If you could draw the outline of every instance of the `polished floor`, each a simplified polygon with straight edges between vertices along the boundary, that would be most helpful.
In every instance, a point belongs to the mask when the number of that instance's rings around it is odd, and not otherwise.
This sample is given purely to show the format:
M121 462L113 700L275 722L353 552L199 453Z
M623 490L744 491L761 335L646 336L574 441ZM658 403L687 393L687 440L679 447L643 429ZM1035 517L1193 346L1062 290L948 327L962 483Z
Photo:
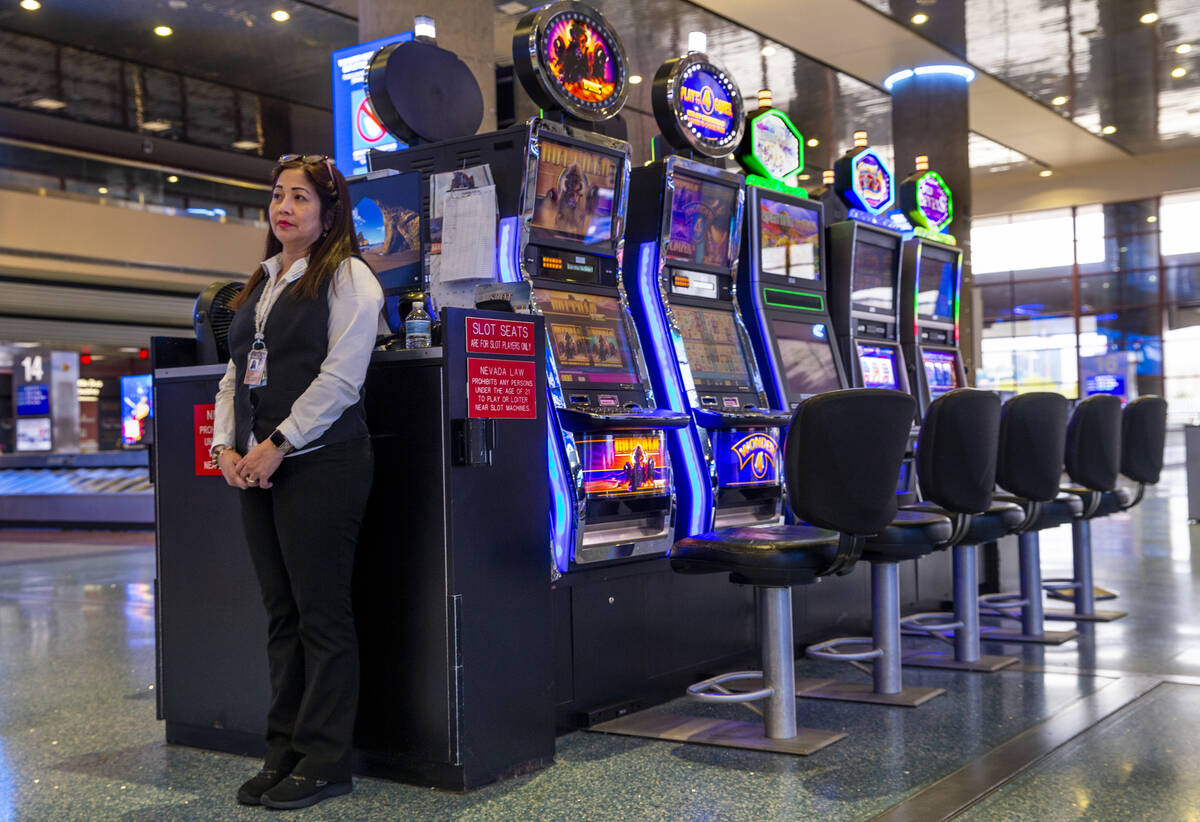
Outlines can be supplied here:
M358 778L355 793L298 813L306 820L867 820L1200 820L1200 626L1194 606L1200 594L1200 534L1188 525L1183 472L1173 470L1136 510L1094 525L1097 583L1120 591L1125 620L1085 627L1079 641L1054 648L990 645L986 650L1020 656L1021 666L991 676L906 670L906 682L947 688L947 694L915 710L806 700L798 705L802 725L847 732L848 738L806 759L578 732L559 739L555 766L464 795ZM88 534L0 532L0 820L230 820L258 818L270 812L235 805L233 788L257 768L249 759L166 745L155 715L154 678L153 552L143 534L95 536L97 555L87 555ZM1070 573L1069 530L1043 536L1043 569L1048 577ZM704 706L678 700L662 710L749 719L745 708ZM801 660L799 676L852 675L845 667ZM38 560L37 544L59 545Z

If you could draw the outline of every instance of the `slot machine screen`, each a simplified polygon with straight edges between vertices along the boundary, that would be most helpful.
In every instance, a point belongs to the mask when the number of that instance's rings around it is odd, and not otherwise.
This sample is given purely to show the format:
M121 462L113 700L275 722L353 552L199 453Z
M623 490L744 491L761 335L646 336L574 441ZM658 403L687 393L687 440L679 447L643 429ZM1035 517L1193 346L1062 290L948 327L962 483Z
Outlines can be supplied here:
M817 394L841 389L832 346L827 337L826 325L785 321L772 321L771 328L777 343L780 356L779 360L788 394L789 401L796 401Z
M153 420L153 405L152 374L121 376L120 383L121 388L122 440L124 445L131 446L144 442Z
M852 290L851 301L854 307L880 313L891 314L895 312L895 293L897 276L896 263L897 259L895 247L884 247L859 241L854 247L854 268L852 274Z
M926 349L922 349L923 364L931 399L935 399L948 391L961 387L958 382L957 356L954 352Z
M616 246L613 237L613 209L617 194L618 170L623 161L617 156L543 138L539 142L535 187L536 195L529 235L533 241L566 241L590 247Z
M811 280L821 280L821 274L819 266L820 216L818 211L793 203L775 200L760 196L758 203L760 259L760 270L774 275Z
M900 390L899 373L895 347L880 345L865 345L860 342L857 346L859 360L863 377L863 387L868 388L880 388Z
M607 433L592 432L577 437L576 442L583 468L583 488L588 497L624 497L660 496L666 493L669 474L668 459L663 432L654 430L633 430Z
M736 326L733 312L679 305L671 309L684 341L693 379L700 386L751 391L751 378L744 347Z
M537 303L544 316L558 368L560 379L564 386L601 385L632 385L639 382L623 320L624 313L618 298L540 288L536 292Z
M954 315L957 279L957 253L922 245L919 263L919 278L917 298L917 312L920 317L951 322L955 319Z
M404 296L424 291L421 237L421 174L416 171L373 179L359 179L348 184L352 206L352 220L363 258L376 273L385 296L385 316L391 331L398 331L402 326L401 306ZM468 175L458 174L466 179L454 181L462 188L474 187L475 183Z
M736 250L730 246L739 189L708 181L704 181L676 173L673 179L674 185L666 257L673 261L730 268Z

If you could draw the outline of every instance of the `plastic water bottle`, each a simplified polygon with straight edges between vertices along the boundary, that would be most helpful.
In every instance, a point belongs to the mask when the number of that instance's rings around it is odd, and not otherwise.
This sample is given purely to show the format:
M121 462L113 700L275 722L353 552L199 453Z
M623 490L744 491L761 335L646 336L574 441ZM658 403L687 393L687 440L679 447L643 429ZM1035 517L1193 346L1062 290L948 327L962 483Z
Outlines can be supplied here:
M419 300L412 303L412 309L405 319L405 344L407 349L424 348L429 348L431 344L431 329L432 321L430 316L424 309L424 302Z

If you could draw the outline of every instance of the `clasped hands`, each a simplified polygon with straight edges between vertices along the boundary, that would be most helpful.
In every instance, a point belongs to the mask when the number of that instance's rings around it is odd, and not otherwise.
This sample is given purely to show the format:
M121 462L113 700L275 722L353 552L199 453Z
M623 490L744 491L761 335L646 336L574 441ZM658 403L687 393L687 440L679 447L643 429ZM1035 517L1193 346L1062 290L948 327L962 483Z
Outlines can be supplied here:
M271 489L272 485L270 478L278 468L285 456L269 440L255 445L244 457L231 447L220 451L218 458L218 465L227 484L233 487L245 490L258 487Z

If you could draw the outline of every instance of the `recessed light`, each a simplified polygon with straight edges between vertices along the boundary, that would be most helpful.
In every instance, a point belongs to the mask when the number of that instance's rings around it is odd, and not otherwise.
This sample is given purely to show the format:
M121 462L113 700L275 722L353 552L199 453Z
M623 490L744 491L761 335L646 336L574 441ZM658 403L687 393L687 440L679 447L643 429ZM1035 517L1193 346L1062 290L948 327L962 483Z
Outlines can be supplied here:
M160 132L169 130L173 127L171 122L163 119L156 119L143 122L142 125L142 129L153 132Z
M770 57L776 53L776 48L773 46L767 45L769 46L764 46L761 50L761 55Z
M817 147L819 144L819 139L814 137L807 140L807 145L810 147Z
M239 140L232 143L233 148L241 150L250 150L257 149L261 146L259 142L251 140Z
M35 342L22 341L20 342L13 342L13 347L26 349L31 348L35 348L40 347L41 343Z
M170 26L160 25L153 29L155 35L162 37L168 37L173 34L173 30Z
M635 85L639 84L643 82L643 76L634 74L629 77L629 83Z
M49 111L55 111L60 110L66 107L66 103L60 100L53 98L44 97L32 100L31 105L38 108Z
M918 12L911 17L911 22L916 25L922 25L929 20L929 16L924 13Z
M290 13L282 9L277 9L271 13L272 19L280 23L288 21L290 18Z
M1101 130L1102 134L1109 135L1114 134L1117 130L1116 126L1110 125L1105 125Z
M172 184L177 183L179 179L177 175L171 175L167 176L167 182Z
M1062 106L1070 99L1066 96L1061 95L1053 98L1051 102L1053 106Z
M1159 20L1159 15L1155 12L1147 12L1139 18L1140 22L1144 24L1151 24Z
M38 11L41 7L41 3L37 0L21 0L20 7L27 11Z
M104 195L109 194L109 189L105 186L100 186L97 190L99 194Z
M811 179L811 175L807 174L798 174L798 180L803 181L807 181Z
M1187 72L1187 69L1181 66L1172 69L1171 74L1172 77L1177 79L1186 76Z
M1177 54L1186 54L1191 52L1192 48L1191 44L1187 43L1183 43L1176 46L1175 50Z
M1044 178L1052 176L1053 172L1051 169L1043 169L1039 171L1039 176Z
M1151 215L1146 218L1146 222L1152 224L1158 222L1158 217L1154 215Z
M518 2L507 2L499 6L498 5L498 10L504 14L509 15L514 15L522 13L528 10L528 6Z

